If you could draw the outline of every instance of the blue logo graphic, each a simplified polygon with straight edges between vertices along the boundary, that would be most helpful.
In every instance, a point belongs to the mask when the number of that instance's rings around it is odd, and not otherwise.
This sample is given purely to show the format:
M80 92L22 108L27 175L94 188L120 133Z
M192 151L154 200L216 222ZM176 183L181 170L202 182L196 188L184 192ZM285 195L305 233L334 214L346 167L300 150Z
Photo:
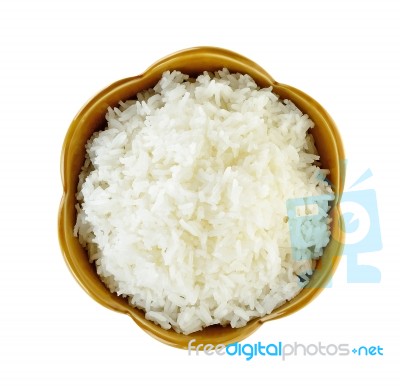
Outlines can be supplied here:
M291 199L287 200L287 209L289 228L291 241L292 257L296 260L308 259L317 257L321 255L323 248L329 241L329 226L326 222L329 202L334 199L333 195L326 194L326 195L313 196L301 198Z
M358 257L360 253L365 253L378 251L382 249L382 245L377 204L376 194L374 190L370 189L369 190L347 191L343 196L342 202L341 206L345 224L347 238L344 253L347 257L347 281L350 283L379 283L381 279L381 275L379 270L376 266L358 264Z
M346 242L343 253L347 258L347 283L379 283L381 279L381 274L379 269L373 265L359 264L358 259L361 254L382 250L382 244L380 228L376 193L374 189L354 190L353 188L373 176L371 169L367 169L348 190L343 193L340 206L344 221L344 231L346 235ZM290 233L292 254L293 258L297 260L313 258L319 256L328 241L325 236L329 227L326 223L326 215L330 201L334 199L333 195L322 195L318 196L299 198L288 200L287 205L288 220ZM344 161L341 167L345 167Z

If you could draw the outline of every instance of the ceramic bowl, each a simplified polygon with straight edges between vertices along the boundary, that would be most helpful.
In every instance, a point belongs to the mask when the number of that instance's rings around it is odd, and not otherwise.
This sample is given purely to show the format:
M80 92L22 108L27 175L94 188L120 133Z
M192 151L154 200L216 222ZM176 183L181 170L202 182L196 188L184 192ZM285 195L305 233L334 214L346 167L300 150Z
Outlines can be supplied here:
M337 129L332 119L320 104L303 92L293 87L276 82L261 66L238 54L224 49L212 47L197 47L174 53L158 61L147 69L143 74L117 81L98 93L81 109L73 120L66 135L62 151L61 164L63 195L59 212L59 240L65 260L70 270L80 285L92 298L105 307L129 315L144 331L164 343L181 348L187 348L190 339L196 339L196 344L227 344L240 341L256 331L263 323L289 315L310 303L327 285L339 262L343 245L343 233L339 204L344 182L344 170L341 166L344 159L343 146ZM273 90L282 98L289 98L316 123L312 131L321 159L322 167L330 169L329 177L335 192L335 199L330 213L333 220L331 224L331 240L318 262L309 284L295 297L268 315L252 320L242 328L215 326L208 327L201 331L187 335L179 334L171 330L165 330L152 322L145 319L143 312L130 306L126 300L109 291L96 273L94 265L89 263L87 252L73 235L73 230L76 219L76 194L78 178L85 157L85 144L94 132L102 129L106 126L105 115L108 106L117 106L120 100L132 99L140 91L154 86L165 70L178 70L193 76L203 72L227 68L232 72L248 73L261 87L273 86Z

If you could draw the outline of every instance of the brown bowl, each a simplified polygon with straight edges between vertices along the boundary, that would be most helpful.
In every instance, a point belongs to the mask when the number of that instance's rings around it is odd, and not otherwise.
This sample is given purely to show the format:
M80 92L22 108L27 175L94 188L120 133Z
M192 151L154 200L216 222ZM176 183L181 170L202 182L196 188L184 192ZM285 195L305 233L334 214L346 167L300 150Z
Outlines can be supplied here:
M344 157L343 146L335 124L326 111L313 99L300 90L277 82L259 65L236 53L224 49L211 47L199 47L185 50L172 54L156 62L141 75L117 81L97 94L81 109L72 122L66 135L61 155L61 172L64 192L59 211L59 240L66 263L77 281L92 298L102 305L116 311L127 314L147 333L164 343L181 348L187 348L189 340L196 339L196 344L227 344L242 340L257 330L264 322L286 316L302 308L317 296L328 283L339 262L343 247L343 238L342 221L339 209L339 203L344 181L344 169L340 167ZM201 331L187 335L179 334L170 330L165 330L145 318L143 312L130 306L126 300L109 291L96 273L94 265L89 263L87 253L72 233L76 220L76 193L78 178L85 156L85 144L94 132L106 126L105 115L108 106L117 106L119 101L133 98L140 91L154 86L165 70L178 70L193 76L205 71L213 71L226 67L232 72L248 73L261 87L273 86L273 90L282 98L290 99L315 122L313 134L323 167L330 169L330 180L335 191L335 199L330 213L333 220L331 226L332 235L331 240L317 264L316 270L312 276L310 282L297 296L268 315L253 320L241 328L210 326Z

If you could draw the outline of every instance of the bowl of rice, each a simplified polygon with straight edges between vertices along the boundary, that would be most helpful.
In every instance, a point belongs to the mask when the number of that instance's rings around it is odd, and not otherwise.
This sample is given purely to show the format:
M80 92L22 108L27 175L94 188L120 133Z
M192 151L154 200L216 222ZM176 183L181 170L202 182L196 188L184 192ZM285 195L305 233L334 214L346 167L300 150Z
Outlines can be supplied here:
M261 66L236 53L215 47L197 47L177 52L156 62L141 75L117 81L94 96L76 115L65 137L61 160L63 195L59 212L59 240L66 263L79 284L97 302L115 311L127 314L146 332L164 343L185 349L194 338L197 344L229 344L246 338L265 322L287 316L305 306L318 295L329 282L339 262L343 246L343 231L339 204L344 182L344 152L339 133L332 119L319 103L298 89L276 82Z

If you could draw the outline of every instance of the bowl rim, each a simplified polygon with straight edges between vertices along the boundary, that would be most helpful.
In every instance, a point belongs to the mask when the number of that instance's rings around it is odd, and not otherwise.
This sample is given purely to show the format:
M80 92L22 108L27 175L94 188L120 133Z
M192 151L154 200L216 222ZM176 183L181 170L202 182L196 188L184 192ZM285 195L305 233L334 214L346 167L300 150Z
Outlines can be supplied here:
M332 118L322 106L310 96L294 87L275 81L261 66L242 55L227 49L209 46L199 46L178 51L165 56L151 65L141 74L116 81L100 91L87 101L74 117L68 129L62 146L61 157L61 177L63 188L63 192L58 214L58 239L65 262L75 279L85 291L97 302L105 307L128 315L146 332L160 341L169 345L180 348L187 349L187 342L197 333L186 335L175 333L181 338L172 340L170 332L140 317L139 312L132 307L115 301L113 294L106 299L102 296L90 285L77 265L66 239L66 232L71 232L67 229L67 203L76 195L76 186L70 186L69 151L74 134L79 128L79 124L88 115L92 113L99 102L122 87L132 82L143 79L159 72L171 63L184 58L192 60L205 56L216 58L227 58L240 67L244 64L251 67L254 74L266 80L278 94L283 91L295 96L307 105L312 105L330 132L335 156L340 161L345 160L343 144L338 130ZM337 220L337 233L335 238L337 242L335 258L329 270L329 278L325 275L321 276L318 287L304 289L300 292L301 298L297 295L291 300L275 310L270 314L252 320L246 326L236 329L228 340L215 337L212 344L228 344L244 339L256 331L261 325L267 321L278 319L291 314L306 306L320 294L338 267L344 246L344 223L340 211L340 200L344 187L345 169L341 168L338 172L338 178L335 182L336 191L331 213ZM198 337L198 343L203 342L202 338Z

